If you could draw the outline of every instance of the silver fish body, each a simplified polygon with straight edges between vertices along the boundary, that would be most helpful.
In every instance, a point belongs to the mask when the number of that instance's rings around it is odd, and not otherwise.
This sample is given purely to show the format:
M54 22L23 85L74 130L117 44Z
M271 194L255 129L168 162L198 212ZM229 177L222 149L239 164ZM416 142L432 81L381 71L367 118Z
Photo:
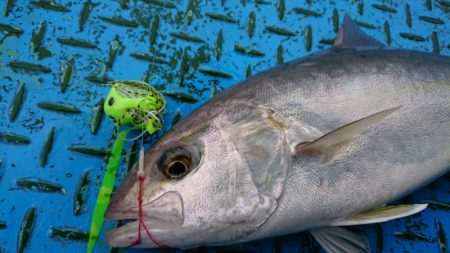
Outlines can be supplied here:
M286 132L292 132L291 144L315 139L326 133L367 115L386 109L401 106L399 110L391 115L383 122L370 128L352 142L345 152L331 162L325 163L318 157L292 157L284 193L279 202L277 210L265 224L246 240L306 230L330 224L334 220L384 205L410 193L448 171L450 162L450 103L450 57L404 50L346 50L306 58L268 72L247 81L254 84L244 84L228 92L233 99L255 100L280 114L282 118L295 125Z
M450 58L416 51L373 48L347 49L336 48L287 63L249 78L218 95L181 121L151 148L144 158L143 217L155 240L171 247L188 248L200 245L223 245L332 226L347 217L385 205L417 189L448 171L450 158L450 69ZM388 109L393 112L385 118L369 126L353 138L334 146L333 152L323 153L301 154L296 151L299 145L313 141L347 124ZM137 165L117 190L106 214L107 219L138 219L138 194ZM127 247L137 238L138 220L107 233L107 240L112 246ZM144 237L138 247L157 247L150 238Z

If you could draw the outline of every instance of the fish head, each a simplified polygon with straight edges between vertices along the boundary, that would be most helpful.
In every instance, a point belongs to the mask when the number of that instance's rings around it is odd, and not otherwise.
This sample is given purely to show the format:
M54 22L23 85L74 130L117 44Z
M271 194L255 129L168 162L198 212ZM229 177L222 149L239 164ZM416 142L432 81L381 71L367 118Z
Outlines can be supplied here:
M225 244L238 241L256 230L269 217L276 207L276 200L281 193L283 183L286 177L286 159L287 151L281 124L274 119L266 109L240 102L225 105L219 102L210 102L181 121L169 132L154 145L144 158L144 178L140 189L137 164L116 191L104 218L115 220L135 220L107 233L106 239L112 247L129 247L138 237L139 191L142 190L142 220L147 227L155 242L144 233L137 247L153 248L159 246L155 241L170 247L187 248L203 245Z

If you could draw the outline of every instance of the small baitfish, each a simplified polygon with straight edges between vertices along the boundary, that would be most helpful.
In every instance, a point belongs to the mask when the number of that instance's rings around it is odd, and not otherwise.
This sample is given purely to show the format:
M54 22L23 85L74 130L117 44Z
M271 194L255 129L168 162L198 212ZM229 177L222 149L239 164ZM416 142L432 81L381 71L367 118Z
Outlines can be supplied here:
M142 216L154 239L164 245L177 248L188 248L204 245L222 245L239 243L308 230L327 252L370 252L365 235L346 229L347 226L377 223L412 215L426 209L427 203L395 206L389 204L421 187L447 172L450 159L450 57L408 50L390 49L363 33L347 14L335 41L333 48L284 64L251 77L218 95L179 122L146 154L143 163L144 173L142 201ZM138 164L117 190L106 214L108 220L138 219L138 200L139 186L137 178ZM139 222L135 221L108 232L106 238L112 247L126 247L136 240ZM144 237L136 247L158 247L151 238Z

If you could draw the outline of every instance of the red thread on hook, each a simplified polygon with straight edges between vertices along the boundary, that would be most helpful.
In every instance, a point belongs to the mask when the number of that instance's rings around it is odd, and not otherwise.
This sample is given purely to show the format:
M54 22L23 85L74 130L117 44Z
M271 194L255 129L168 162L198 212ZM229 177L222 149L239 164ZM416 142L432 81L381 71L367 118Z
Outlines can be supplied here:
M142 209L142 201L143 203L142 194L142 187L144 179L144 177L140 175L139 177L138 175L139 184L138 203L139 203L138 212L139 219L138 234L138 238L134 241L132 242L131 246L138 244L141 240L141 226L144 227L146 233L150 240L154 243L161 249L163 249L167 247L163 244L154 239L149 230L144 222L143 218Z

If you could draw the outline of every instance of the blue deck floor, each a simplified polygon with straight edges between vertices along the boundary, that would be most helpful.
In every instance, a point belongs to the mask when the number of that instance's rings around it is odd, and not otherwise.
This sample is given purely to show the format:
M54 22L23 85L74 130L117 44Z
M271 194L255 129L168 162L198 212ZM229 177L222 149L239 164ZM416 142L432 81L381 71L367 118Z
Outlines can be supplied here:
M28 137L31 143L24 145L16 145L0 142L0 221L6 222L6 228L0 228L0 252L15 252L19 228L25 213L29 207L36 207L36 217L30 240L24 252L85 252L86 241L72 241L50 236L51 227L70 227L88 231L98 189L102 158L78 154L68 150L73 144L105 149L114 130L110 119L104 119L97 134L92 134L89 125L94 106L107 95L109 89L86 78L92 76L125 79L146 80L161 90L186 92L198 98L197 103L187 103L169 98L164 131L170 130L172 118L178 110L184 116L210 98L214 89L223 90L244 79L249 71L253 74L284 62L330 47L327 41L335 37L333 12L337 12L339 24L346 11L363 26L364 31L383 42L387 42L386 29L390 31L390 47L405 48L450 55L450 8L448 1L427 0L413 1L400 0L378 1L333 1L285 0L285 11L281 11L278 0L239 0L205 1L169 0L175 7L157 5L140 0L97 0L81 32L79 28L80 14L85 0L57 1L69 10L64 12L42 8L25 0L16 0L6 17L1 12L0 23L15 25L24 32L16 35L3 31L0 44L0 132L8 131ZM366 231L373 250L382 247L385 252L440 252L435 224L442 223L446 232L450 233L450 211L428 209L419 215L378 225L361 227ZM306 232L294 235L222 248L245 250L252 252L316 252L318 246ZM432 199L450 203L449 175L408 197L402 201L418 202ZM45 193L18 188L16 182L20 178L34 176L63 185L66 193ZM90 171L87 202L81 215L73 216L74 192L80 177L86 171ZM43 21L48 25L40 46L50 51L52 56L39 60L31 45L32 35ZM36 105L41 102L61 102L74 105L82 111L77 114L64 114L43 110ZM12 122L9 118L9 111L16 91L22 82L25 86L25 98L16 120ZM50 73L15 71L7 64L14 61L23 61L42 65L50 69ZM52 126L55 130L53 146L44 167L40 166L40 153ZM73 77L64 93L60 89L60 68L68 63L74 66ZM69 46L59 43L64 36L85 40L97 47L92 49ZM152 53L165 60L167 64L154 64L131 57L135 52ZM399 239L393 235L397 232L403 232L408 229L423 234L429 241ZM111 43L117 37L121 48L111 68L107 70L104 63L108 61ZM111 24L100 18L119 16L137 23L135 28ZM229 74L231 79L199 73L198 68L213 68ZM268 31L267 26L276 26L294 32L292 37ZM180 60L185 52L190 60L188 71L182 75ZM305 15L294 11L294 6L316 11L318 16ZM202 41L196 42L175 38L181 31ZM94 252L109 252L107 245L101 237ZM214 54L219 33L223 35L220 58ZM312 30L312 47L308 53L306 29L309 25ZM255 18L254 35L250 38L248 28L249 19L253 14ZM236 51L236 46L257 50L258 56ZM220 13L231 18L228 22L211 18L209 14ZM157 14L160 20L156 34L152 32ZM388 5L394 10L383 10L372 4ZM438 24L426 16L441 20L445 24ZM410 26L406 12L408 3L410 10ZM190 11L188 2L194 2L196 7ZM113 227L114 223L106 223L104 230ZM1 1L0 10L5 8L6 1ZM193 17L189 25L187 17L191 12ZM140 250L125 250L129 252L143 252ZM407 33L418 37L408 38ZM129 5L121 7L121 2Z

